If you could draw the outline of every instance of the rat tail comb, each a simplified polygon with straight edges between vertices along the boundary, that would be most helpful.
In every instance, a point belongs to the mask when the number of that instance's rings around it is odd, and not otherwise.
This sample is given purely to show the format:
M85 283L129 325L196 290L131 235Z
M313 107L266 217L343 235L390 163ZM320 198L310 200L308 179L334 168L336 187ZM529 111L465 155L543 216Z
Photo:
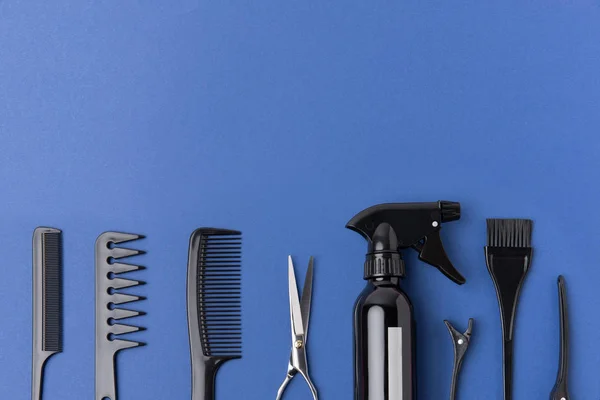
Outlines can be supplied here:
M486 264L495 287L500 310L503 335L503 354L504 400L512 399L513 338L515 319L515 313L521 288L531 263L533 249L531 245L533 222L527 219L487 219L487 244L485 248Z
M33 240L33 342L32 385L32 400L41 400L42 396L44 364L54 354L62 352L63 347L62 292L62 232L54 228L39 227L34 231Z
M120 262L121 259L143 254L143 251L120 247L116 245L144 238L140 235L111 232L106 232L99 236L96 242L96 356L96 395L95 400L117 400L116 376L115 371L115 358L117 352L142 345L142 343L123 339L122 335L142 330L140 327L116 322L124 319L134 317L142 314L141 312L125 309L120 305L140 300L144 298L122 292L123 289L139 285L144 282L123 278L121 274L142 269L141 266Z

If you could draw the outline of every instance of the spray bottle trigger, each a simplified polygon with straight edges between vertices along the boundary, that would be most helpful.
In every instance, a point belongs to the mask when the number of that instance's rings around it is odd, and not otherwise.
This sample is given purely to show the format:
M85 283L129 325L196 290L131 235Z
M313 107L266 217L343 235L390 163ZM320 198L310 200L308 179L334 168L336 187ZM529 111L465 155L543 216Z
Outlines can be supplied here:
M447 277L457 284L463 284L467 281L454 266L448 257L443 246L440 235L439 230L431 233L425 237L423 241L413 246L414 249L420 252L419 257L420 260L437 268Z

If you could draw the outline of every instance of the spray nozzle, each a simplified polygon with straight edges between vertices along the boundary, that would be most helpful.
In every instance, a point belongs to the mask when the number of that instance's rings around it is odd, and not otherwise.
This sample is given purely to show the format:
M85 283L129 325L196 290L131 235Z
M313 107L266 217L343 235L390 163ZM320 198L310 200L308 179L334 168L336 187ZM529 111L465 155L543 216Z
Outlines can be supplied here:
M428 203L399 203L381 204L365 209L350 220L346 227L359 233L370 243L365 268L365 278L389 276L403 276L405 268L400 251L407 248L413 248L419 252L419 259L437 268L450 279L459 284L465 283L465 279L455 268L446 254L439 233L442 223L460 219L460 204L456 202L439 201Z

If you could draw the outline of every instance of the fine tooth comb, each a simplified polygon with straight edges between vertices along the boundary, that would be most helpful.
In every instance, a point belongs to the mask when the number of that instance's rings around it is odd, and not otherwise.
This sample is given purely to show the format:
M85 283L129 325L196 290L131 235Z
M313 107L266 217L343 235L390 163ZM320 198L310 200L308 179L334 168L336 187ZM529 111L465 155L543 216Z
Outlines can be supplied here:
M116 353L122 350L143 345L139 342L121 339L121 335L142 330L140 327L117 323L115 321L137 316L144 313L118 307L116 306L126 303L142 300L142 297L119 292L122 289L139 285L144 282L119 277L121 274L141 269L144 267L115 261L125 258L145 253L139 250L117 247L119 244L144 238L140 235L112 232L106 232L98 237L95 247L96 288L96 301L95 400L117 400L115 365Z
M34 232L33 239L33 341L32 364L32 400L41 400L42 396L44 364L53 355L63 351L62 323L62 233L59 229L42 227L37 227Z
M241 317L241 235L239 231L209 228L201 228L192 233L189 246L187 286L187 301L188 323L192 370L192 400L213 400L215 396L215 379L218 368L228 360L242 358Z

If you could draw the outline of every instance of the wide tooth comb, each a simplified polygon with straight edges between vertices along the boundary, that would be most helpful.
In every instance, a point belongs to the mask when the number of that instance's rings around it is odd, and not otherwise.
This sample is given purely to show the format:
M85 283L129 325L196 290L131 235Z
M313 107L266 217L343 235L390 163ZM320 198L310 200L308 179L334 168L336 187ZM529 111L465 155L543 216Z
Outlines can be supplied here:
M211 228L200 228L191 235L188 259L187 300L188 323L192 364L192 399L214 399L214 388L216 373L223 362L242 356L241 308L241 233L237 231Z
M144 313L115 306L141 300L143 297L120 292L119 290L140 285L144 282L119 276L125 273L143 269L141 266L113 261L142 254L141 250L120 247L116 245L144 238L140 235L112 232L106 232L98 237L96 244L96 383L96 400L117 400L115 365L115 359L116 353L122 350L143 345L142 343L123 339L122 335L143 330L141 327L125 324L115 323L115 321L138 316Z

